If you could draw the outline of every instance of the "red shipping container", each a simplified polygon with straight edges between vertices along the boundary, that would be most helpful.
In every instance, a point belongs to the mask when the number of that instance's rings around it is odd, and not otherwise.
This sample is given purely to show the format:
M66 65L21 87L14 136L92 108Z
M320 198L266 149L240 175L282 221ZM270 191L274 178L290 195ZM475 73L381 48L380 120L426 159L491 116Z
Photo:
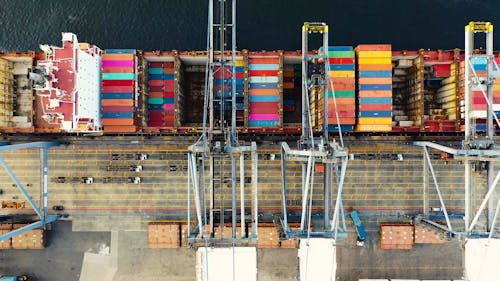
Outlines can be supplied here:
M175 95L174 92L164 92L163 95L164 98L174 98Z
M392 109L392 104L359 104L359 110L362 111L391 111Z
M172 68L174 68L174 62L163 62L163 68L167 69Z
M149 127L162 127L163 123L162 121L149 121L148 124Z
M149 94L149 98L163 98L163 92L150 92Z
M279 103L277 102L259 102L255 103L250 101L249 106L250 110L249 110L251 114L275 114L280 111L279 110Z
M329 58L329 64L353 64L355 63L355 59L353 58Z
M263 76L267 77L272 76L278 76L278 70L250 70L249 72L249 76Z
M173 122L174 120L174 115L165 115L163 119L165 121L170 122L168 121Z
M174 74L175 72L176 71L172 68L168 68L163 70L164 74Z
M116 118L105 118L101 119L103 125L106 126L108 125L113 126L129 126L134 125L134 119ZM106 131L106 128L105 129Z
M149 80L148 83L149 86L163 86L164 84L164 80Z
M133 106L102 106L101 108L102 112L134 112L134 110Z
M102 92L107 93L127 93L134 92L134 86L103 86L102 88Z
M134 86L134 80L103 80L102 83L103 86Z
M473 104L487 104L486 99L484 97L480 97L478 98L474 98L473 100Z
M162 92L164 91L164 87L162 86L149 86L149 91L152 92Z
M163 118L163 111L159 110L150 110L149 113L149 120L152 121L161 121Z
M254 58L250 57L249 60L249 64L279 64L279 58L277 57L268 57L262 58L264 57L258 58Z
M165 62L149 62L149 67L152 68L162 68L164 63Z

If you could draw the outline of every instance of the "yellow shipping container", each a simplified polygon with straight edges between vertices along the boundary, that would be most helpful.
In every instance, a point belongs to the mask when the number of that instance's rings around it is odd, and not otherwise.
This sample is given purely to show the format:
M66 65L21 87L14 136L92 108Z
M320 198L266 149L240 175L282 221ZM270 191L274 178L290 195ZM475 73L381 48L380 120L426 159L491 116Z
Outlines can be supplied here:
M358 120L358 124L361 125L385 125L392 124L392 118L390 117L359 117Z
M356 128L357 131L370 132L387 132L392 130L392 125L362 125L358 124Z
M329 77L338 78L354 78L355 76L355 72L353 71L329 71L328 73Z
M236 60L236 65L237 67L244 66L245 66L244 63L244 61L242 60Z
M390 51L360 51L357 53L359 58L392 58L392 52Z
M380 64L378 65L386 64L390 65L392 64L392 60L391 57L385 58L364 58L360 57L359 59L358 57L358 64L362 65L363 64Z

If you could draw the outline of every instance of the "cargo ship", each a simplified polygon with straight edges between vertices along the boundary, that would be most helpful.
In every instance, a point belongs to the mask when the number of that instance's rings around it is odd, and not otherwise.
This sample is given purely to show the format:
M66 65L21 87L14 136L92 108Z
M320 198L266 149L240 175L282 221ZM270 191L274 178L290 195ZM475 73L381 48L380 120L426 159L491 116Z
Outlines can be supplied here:
M74 33L62 33L62 47L41 45L41 52L0 53L1 104L0 133L55 134L190 134L202 131L207 52L203 51L148 51L129 49L103 49L87 43L80 43ZM329 46L328 51L328 97L323 99L325 89L316 89L310 93L314 132L321 133L326 127L335 134L338 129L349 134L377 133L390 134L430 134L441 133L460 134L463 128L464 54L463 50L392 50L391 44L366 44L357 46ZM236 123L240 134L299 134L301 130L301 51L253 51L243 50L236 53ZM485 130L485 123L487 103L481 91L473 92L472 103L477 131ZM230 71L225 69L215 73L214 89L226 95L230 94L231 86ZM500 113L500 78L495 78L493 110ZM476 75L486 75L486 62L476 61L474 65ZM328 108L328 124L323 124L324 108ZM495 53L495 67L500 61L500 53ZM324 52L320 48L312 53Z

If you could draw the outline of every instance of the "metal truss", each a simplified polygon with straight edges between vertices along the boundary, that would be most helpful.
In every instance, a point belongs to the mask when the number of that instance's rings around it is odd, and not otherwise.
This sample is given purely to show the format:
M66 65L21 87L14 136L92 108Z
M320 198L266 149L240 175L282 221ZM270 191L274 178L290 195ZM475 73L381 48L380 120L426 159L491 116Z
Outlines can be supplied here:
M258 157L256 143L245 146L239 144L236 127L236 0L226 1L219 1L209 0L208 15L207 59L203 127L203 134L199 140L188 148L188 243L192 246L204 245L219 246L235 245L244 243L255 242L257 238L258 220ZM226 212L230 212L231 238L223 238L215 237L215 225L218 224L222 231L225 224ZM246 193L245 158L251 158L251 181L250 188L251 200L246 199ZM231 79L231 88L230 99L225 100L225 90L215 90L214 85L214 79L220 79L220 85L225 85L225 80ZM250 220L252 224L251 232L247 237L245 230L247 201L251 201ZM230 185L231 190L230 209L226 209L223 196L226 184ZM230 177L225 177L225 162L229 158L231 168ZM237 186L239 182L240 200L239 221L237 206ZM231 120L226 120L226 104L230 104ZM196 212L192 223L191 207L194 202ZM231 46L231 57L226 55L226 46ZM224 77L227 68L231 74L230 77ZM240 236L237 235L237 226L240 222ZM239 179L236 171L239 164ZM214 77L219 70L220 75ZM217 199L216 194L222 195Z
M42 193L40 206L37 205L24 186L17 177L14 172L1 155L0 158L0 163L14 182L17 187L31 206L40 219L40 220L0 236L0 241L8 239L34 229L56 221L61 216L55 215L48 215L48 198L49 194L48 185L48 148L56 146L60 144L56 142L31 142L33 143L28 143L9 145L0 145L0 152L12 151L31 148L39 148L42 162L41 179Z

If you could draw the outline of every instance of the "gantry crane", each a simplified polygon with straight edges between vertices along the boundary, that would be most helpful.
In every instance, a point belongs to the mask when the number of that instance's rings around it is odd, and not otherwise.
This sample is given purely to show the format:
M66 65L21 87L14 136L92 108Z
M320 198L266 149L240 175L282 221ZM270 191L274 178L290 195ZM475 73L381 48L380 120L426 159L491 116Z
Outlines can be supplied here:
M244 245L255 245L257 237L258 215L257 210L258 206L257 189L258 185L257 166L258 155L255 142L245 145L241 145L237 135L236 124L236 61L237 57L236 44L236 0L209 0L208 17L207 56L205 83L203 129L203 133L197 142L188 147L188 245L198 247L199 273L200 280L248 280L256 280L256 267L254 276L247 270L240 270L242 265L250 269L256 261L256 247L240 247ZM224 266L224 272L208 270L208 266L220 261L222 255L233 262ZM223 230L226 223L228 217L231 234L228 238L216 236L216 224ZM245 169L246 157L251 161L250 191L246 192ZM229 91L224 87L216 87L214 82L219 79L219 85L225 85L230 81ZM251 227L247 236L245 228L248 216L251 223ZM224 198L228 184L231 191L231 198ZM227 162L230 162L230 177L226 177ZM191 218L191 208L194 200L195 218ZM249 193L252 200L246 199ZM239 200L239 212L236 204ZM238 231L237 223L241 224ZM227 51L226 46L232 46ZM239 197L237 193L239 183ZM239 167L239 176L236 172ZM239 258L241 254L246 257Z
M464 279L468 281L490 280L486 276L491 275L497 277L500 273L498 267L487 265L487 261L490 257L488 251L497 253L496 260L500 251L500 239L493 239L496 231L495 224L500 206L500 201L495 202L496 187L500 178L500 172L495 172L495 165L500 159L500 151L495 145L494 139L495 133L495 124L500 127L500 123L493 109L493 92L494 78L500 77L500 70L494 59L493 48L493 25L489 22L471 22L465 26L464 111L465 126L464 138L460 148L450 147L430 142L416 142L415 144L423 147L424 161L424 190L423 215L424 219L428 218L428 207L427 196L429 171L431 174L446 222L446 227L427 219L427 222L444 230L452 236L460 238L463 244ZM453 229L429 154L428 147L453 155L454 158L462 161L464 165L464 227ZM486 34L486 47L484 53L474 52L474 37L475 33ZM479 167L486 170L485 178L487 190L478 191L480 184L479 177L484 177L479 174L473 174L474 166ZM486 111L474 109L472 102L473 98L485 98L487 105ZM484 191L485 195L478 207L475 198L483 193ZM469 258L477 251L482 252L481 257ZM482 218L486 220L485 226L479 226L478 221ZM488 212L482 213L488 205ZM478 261L480 266L476 268Z
M348 162L348 151L343 145L341 126L337 126L339 131L340 142L329 141L328 118L328 87L330 82L328 78L329 67L328 58L328 27L327 23L305 22L302 28L302 134L297 149L291 149L285 141L281 145L282 177L282 206L283 212L281 220L282 226L287 238L300 237L299 256L299 270L300 280L335 280L336 260L336 242L339 229L339 217L343 217L341 196ZM295 161L302 164L302 188L300 222L300 230L291 230L288 220L287 191L287 161ZM315 167L316 163L321 163L324 169L323 180L323 226L316 225L312 232L312 210L314 189ZM323 45L319 53L311 54L308 48L308 38L310 34L321 34L323 38ZM322 111L323 114L317 122L322 125L322 134L319 139L315 138L312 117ZM337 192L333 200L333 187L336 187ZM330 206L334 200L335 205L332 213ZM329 85L333 92L334 85ZM316 105L312 105L314 99Z

